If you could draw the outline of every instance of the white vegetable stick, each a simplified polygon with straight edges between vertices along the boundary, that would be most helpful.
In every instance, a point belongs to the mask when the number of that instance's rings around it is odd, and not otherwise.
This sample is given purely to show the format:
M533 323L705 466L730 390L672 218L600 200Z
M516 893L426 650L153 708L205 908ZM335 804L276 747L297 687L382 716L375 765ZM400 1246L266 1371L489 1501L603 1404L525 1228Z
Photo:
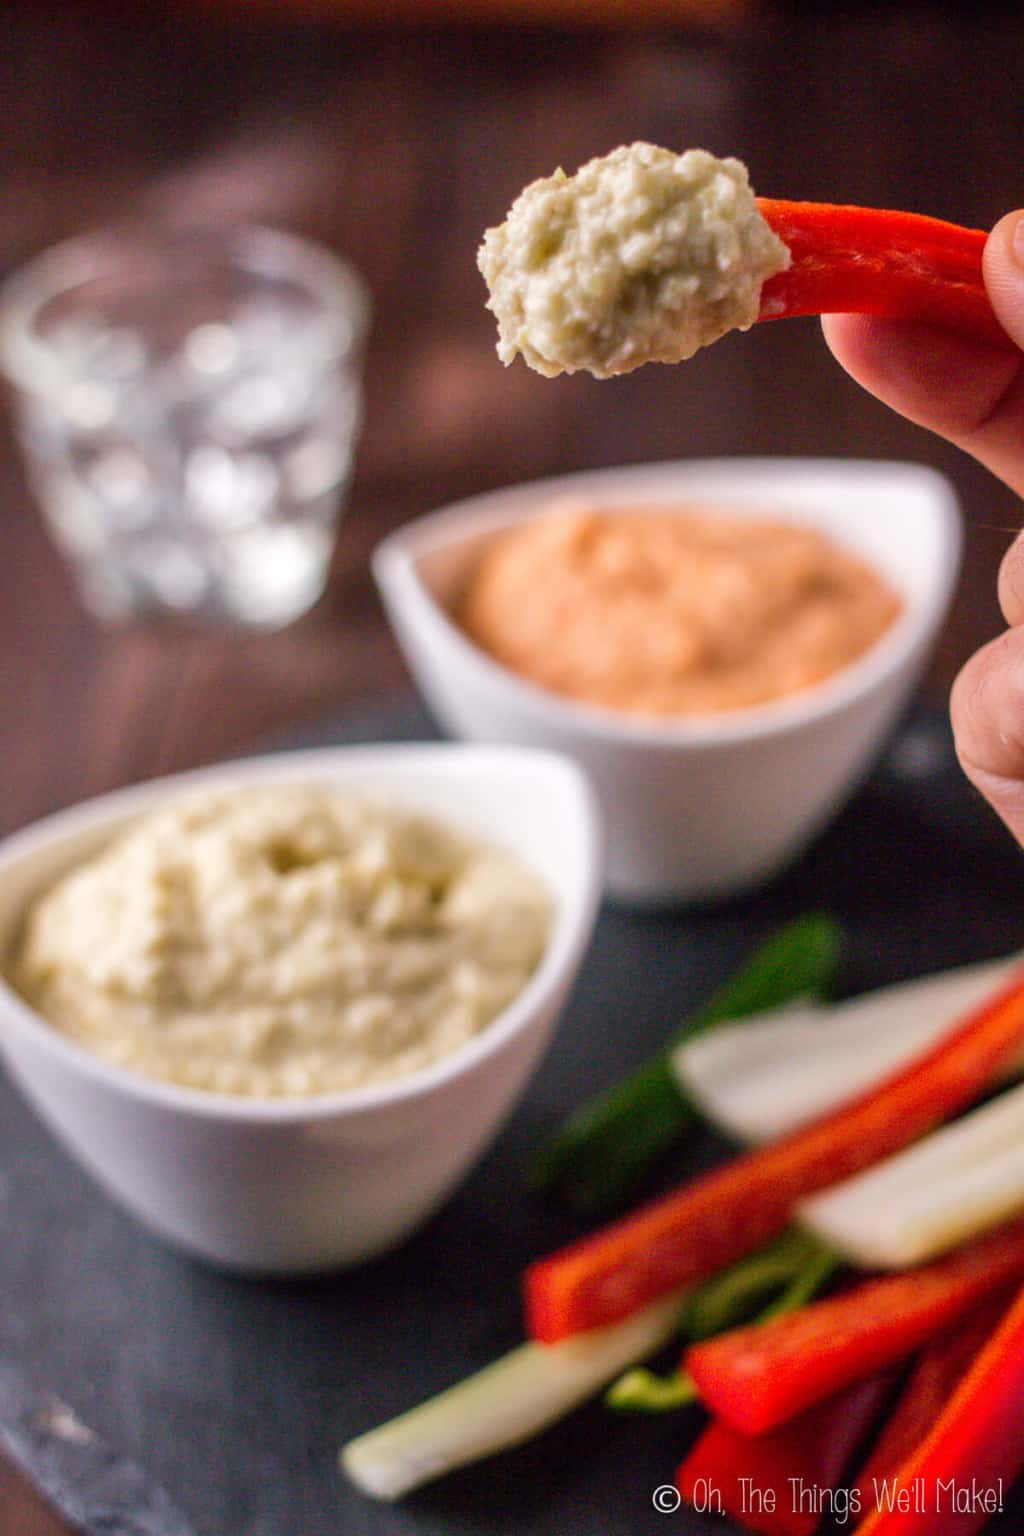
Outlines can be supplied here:
M675 1049L670 1059L680 1085L713 1123L740 1141L757 1144L785 1136L875 1086L937 1042L1024 964L1024 956L1017 955L886 987L832 1006L796 1005L732 1024L725 1024ZM1007 1076L1024 1071L1023 1051Z
M381 1500L393 1500L444 1473L526 1441L598 1392L614 1378L664 1345L680 1327L686 1298L679 1291L621 1323L551 1345L527 1343L421 1405L348 1443L340 1453L341 1468L364 1493Z
M796 1211L800 1222L859 1265L873 1268L896 1269L928 1261L1024 1211L1024 1086L1019 1086L876 1166L802 1202Z

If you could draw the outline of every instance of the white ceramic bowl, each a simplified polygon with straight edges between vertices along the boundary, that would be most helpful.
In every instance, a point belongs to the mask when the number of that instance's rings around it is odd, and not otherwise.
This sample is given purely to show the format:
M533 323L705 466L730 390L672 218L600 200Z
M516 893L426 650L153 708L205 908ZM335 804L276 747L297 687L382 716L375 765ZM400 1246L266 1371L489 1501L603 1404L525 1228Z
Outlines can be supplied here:
M725 896L761 882L795 857L844 801L867 771L916 681L949 603L959 561L961 518L951 484L929 468L903 463L786 458L683 462L580 474L519 486L466 500L402 527L375 551L374 571L387 611L419 687L441 722L458 737L551 747L571 754L591 777L604 811L608 844L607 877L611 895L632 903L689 902ZM902 616L866 655L813 689L755 708L680 721L644 720L566 700L517 677L477 648L448 616L462 584L488 541L564 493L583 496L596 504L669 503L691 500L756 517L780 517L813 525L871 561L903 595Z
M348 1094L289 1100L250 1100L183 1089L107 1064L51 1028L15 991L0 981L0 1044L9 1072L55 1135L110 1194L163 1238L196 1255L242 1271L294 1273L349 1265L393 1246L434 1211L494 1136L518 1098L548 1041L592 930L600 885L598 824L592 796L581 773L565 759L532 750L431 746L326 749L254 759L166 779L87 803L34 825L0 844L0 943L8 953L29 900L64 870L89 855L140 813L187 789L214 785L316 782L367 792L441 816L471 833L511 848L546 880L554 896L555 918L546 956L521 995L486 1030L452 1056L415 1076Z

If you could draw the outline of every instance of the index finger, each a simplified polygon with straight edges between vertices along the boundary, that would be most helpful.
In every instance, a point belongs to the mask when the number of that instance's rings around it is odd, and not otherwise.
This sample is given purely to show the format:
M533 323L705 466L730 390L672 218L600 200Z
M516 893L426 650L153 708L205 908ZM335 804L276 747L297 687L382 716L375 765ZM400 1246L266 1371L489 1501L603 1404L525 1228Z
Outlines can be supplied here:
M1013 212L998 222L986 243L983 264L986 287L996 316L1019 350L1001 350L930 326L847 315L827 317L823 323L827 343L842 366L871 393L904 416L948 439L983 463L1020 494L1024 494L1024 350L1024 250L1024 212Z
M856 315L823 316L824 338L837 360L863 388L900 414L961 447L982 462L1021 495L1024 488L1024 355L971 341L929 325Z

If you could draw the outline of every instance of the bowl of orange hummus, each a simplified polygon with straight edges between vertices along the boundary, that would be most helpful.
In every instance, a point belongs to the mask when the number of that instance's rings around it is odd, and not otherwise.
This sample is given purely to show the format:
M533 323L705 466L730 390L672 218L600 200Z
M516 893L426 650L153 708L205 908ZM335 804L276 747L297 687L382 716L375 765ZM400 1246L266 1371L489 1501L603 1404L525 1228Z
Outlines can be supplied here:
M876 567L816 528L775 518L757 520L722 508L688 504L603 506L566 496L505 533L482 552L456 604L455 617L471 640L519 676L568 699L641 718L692 719L769 703L815 686L869 651L902 612L902 597Z
M692 903L722 898L760 884L795 860L868 772L917 682L947 608L959 562L961 516L947 480L922 465L873 461L736 459L681 462L570 475L475 497L417 520L394 532L375 552L374 570L387 611L416 681L439 720L460 738L546 745L570 754L586 770L597 792L607 826L607 891L628 904Z

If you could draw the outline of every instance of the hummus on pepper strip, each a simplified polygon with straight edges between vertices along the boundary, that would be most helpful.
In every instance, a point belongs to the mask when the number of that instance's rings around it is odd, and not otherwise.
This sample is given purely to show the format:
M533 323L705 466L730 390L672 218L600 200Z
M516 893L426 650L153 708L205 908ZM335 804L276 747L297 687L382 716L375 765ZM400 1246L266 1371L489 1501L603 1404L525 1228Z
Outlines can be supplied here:
M358 1089L419 1071L454 1051L486 1027L520 992L541 958L549 929L549 899L541 881L511 855L473 841L432 819L319 786L282 785L202 793L144 817L100 855L66 875L30 910L12 979L51 1024L109 1061L192 1088L254 1096L303 1095Z
M678 363L734 328L747 329L757 320L763 281L790 266L789 251L759 213L743 163L695 148L679 154L640 141L588 162L571 178L561 171L529 185L515 201L504 224L487 231L477 259L491 294L489 305L498 320L498 353L507 365L520 353L531 367L548 376L584 369L601 378L629 371L651 361Z

